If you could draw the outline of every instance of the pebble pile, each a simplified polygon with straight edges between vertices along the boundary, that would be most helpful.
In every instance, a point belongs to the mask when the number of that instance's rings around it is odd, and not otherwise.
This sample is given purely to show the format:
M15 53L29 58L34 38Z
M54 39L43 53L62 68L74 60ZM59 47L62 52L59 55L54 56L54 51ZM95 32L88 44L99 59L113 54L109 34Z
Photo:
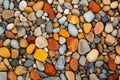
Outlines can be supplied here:
M120 0L0 0L0 80L120 80Z

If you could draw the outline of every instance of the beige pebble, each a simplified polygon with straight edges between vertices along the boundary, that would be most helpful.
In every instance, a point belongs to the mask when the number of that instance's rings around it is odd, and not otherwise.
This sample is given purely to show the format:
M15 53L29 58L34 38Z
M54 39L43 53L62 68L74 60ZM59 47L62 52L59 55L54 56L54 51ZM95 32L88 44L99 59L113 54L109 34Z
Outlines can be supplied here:
M112 9L113 9L117 8L118 4L118 1L115 1L111 3L110 6Z
M75 80L75 74L71 71L66 71L65 74L68 80Z

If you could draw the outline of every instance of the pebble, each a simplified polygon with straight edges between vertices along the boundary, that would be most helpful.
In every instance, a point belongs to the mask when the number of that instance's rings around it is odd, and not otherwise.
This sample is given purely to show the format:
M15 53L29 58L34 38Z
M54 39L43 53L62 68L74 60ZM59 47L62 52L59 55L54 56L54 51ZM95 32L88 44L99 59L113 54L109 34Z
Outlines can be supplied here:
M6 39L3 43L3 46L8 46L10 43L10 39Z
M64 29L61 29L59 33L62 37L68 38L70 35L68 31Z
M61 13L63 12L63 10L61 6L59 4L57 7L57 11Z
M89 23L84 23L83 25L83 29L86 34L89 33L92 27L93 26Z
M101 22L97 22L95 26L94 31L95 34L99 34L103 31L104 27L104 24Z
M53 50L58 50L59 49L59 45L57 41L54 39L48 39L48 49Z
M120 64L120 56L117 55L115 58L115 61L113 61L117 64Z
M46 26L46 32L48 33L52 33L53 29L52 23L50 22L48 22Z
M109 45L113 45L116 41L116 40L112 35L108 34L106 37L105 42Z
M43 80L60 80L60 78L59 77L55 77L51 76L52 77L43 78Z
M38 2L37 3L33 5L33 10L36 11L41 10L43 7L44 2L42 1Z
M3 19L7 20L8 19L12 18L14 15L14 11L10 10L3 10L2 15Z
M68 39L67 37L67 47L71 52L75 52L78 48L78 39L73 37L69 37Z
M9 9L9 2L10 4L9 0L4 0L3 5L5 9Z
M83 16L84 18L87 22L91 22L94 18L95 17L93 12L91 11L87 11L86 14L85 12Z
M110 70L115 71L116 71L117 67L117 66L113 60L109 60L108 62L108 66ZM111 64L112 64L112 65L111 66Z
M34 31L34 35L37 36L41 36L42 34L41 27L37 27Z
M19 49L20 48L19 44L17 40L13 39L12 41L11 39L11 45L10 43L11 47L12 47L16 49Z
M75 80L75 74L71 71L65 71L65 74L68 80Z
M7 25L7 30L12 30L14 28L14 24L12 23L11 23Z
M31 21L35 21L36 19L36 17L34 12L33 12L28 15L28 19Z
M96 67L100 67L105 63L102 61L96 61L95 64Z
M75 26L71 24L69 24L68 27L68 31L72 37L73 35L75 38L78 34L78 31L76 27L77 26Z
M0 28L0 35L2 35L3 34L5 30L1 27Z
M34 61L30 60L26 60L24 64L24 66L29 67L33 65L34 63Z
M27 5L26 1L21 1L19 4L19 8L21 11L25 11L24 10L27 6Z
M5 62L0 62L1 67L0 65L0 71L7 71L8 70L5 64L3 63Z
M0 56L2 57L9 58L10 57L10 53L9 49L5 47L1 47L0 50Z
M87 41L85 39L81 39L80 41L79 39L78 48L78 52L83 55L84 54L90 51L90 48ZM83 43L84 43L84 44L83 45Z
M119 56L120 54L120 46L118 45L116 46L115 47L116 52Z
M28 14L29 13L33 12L33 9L30 7L26 7L25 10Z
M43 12L42 10L38 10L36 13L36 16L39 18L42 16Z
M94 38L94 34L91 32L90 32L86 35L85 36L86 38L89 42L93 42Z
M105 27L105 32L107 33L111 33L113 31L113 27L112 23L107 23Z
M72 15L68 15L67 18L69 23L74 24L75 24L79 23L79 19L78 16Z
M72 5L69 3L65 2L64 5L64 7L68 9L72 9Z
M22 76L18 76L17 79L18 80L24 80Z
M14 3L10 3L10 9L13 10L14 8Z
M89 62L95 62L97 60L99 53L97 49L93 49L87 54L86 58L88 61Z
M47 60L48 54L45 50L41 49L36 49L34 54L33 57L37 60L43 62L45 62L46 58Z
M44 64L38 61L36 61L37 68L41 71L44 71L45 69Z
M57 72L55 68L52 64L48 63L46 63L45 66L45 73L51 76L54 76L58 73Z
M80 4L84 6L88 6L88 1L86 0L81 0L80 3Z
M79 60L79 64L81 64L83 66L87 65L86 64L86 60L85 56L81 56Z
M67 80L64 74L62 72L60 75L61 80Z
M60 44L64 44L66 41L67 40L63 37L59 37L59 42Z
M63 70L65 66L65 57L64 56L60 56L55 65L56 70L59 70L57 71L62 70Z
M61 6L64 2L64 0L58 0L58 2Z
M78 69L78 59L74 58L71 59L69 65L70 63L70 67L73 71L77 71Z
M26 39L20 39L20 47L25 48L28 46L28 43Z
M1 6L3 4L3 0L1 0L0 3Z
M32 54L34 52L35 48L35 44L30 44L28 45L26 50L27 54Z
M64 23L66 20L67 19L66 16L62 16L58 21L60 24L64 24Z
M18 59L14 59L11 63L12 66L15 67L19 65L19 60Z
M18 36L21 37L25 36L26 32L24 27L19 27L17 28L18 32Z
M3 80L7 80L7 72L0 72L0 79Z
M23 75L27 72L27 68L23 66L18 66L16 67L14 73L15 71L15 74L19 75Z
M111 36L117 36L118 31L115 29L114 29L111 34L113 35Z
M115 17L113 21L113 25L114 27L118 25L119 21L118 17Z
M90 74L89 77L90 80L99 80L97 76L95 75L97 74Z
M30 74L31 79L36 80L40 80L41 77L40 76L36 71L31 71Z
M9 71L8 75L8 79L13 80L17 80L17 76L16 75L13 71Z
M111 4L111 0L103 0L103 2L106 6L107 5Z
M64 54L66 50L66 45L64 44L59 47L59 52L60 54Z
M117 1L113 1L110 5L111 8L114 9L118 7L118 2Z
M79 16L80 14L79 10L75 9L72 9L71 13L74 15Z

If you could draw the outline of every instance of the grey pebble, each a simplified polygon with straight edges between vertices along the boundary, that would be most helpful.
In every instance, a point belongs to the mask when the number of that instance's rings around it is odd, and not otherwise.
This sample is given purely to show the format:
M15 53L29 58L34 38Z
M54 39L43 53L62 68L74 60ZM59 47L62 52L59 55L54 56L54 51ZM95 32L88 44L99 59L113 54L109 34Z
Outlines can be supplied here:
M26 31L24 27L18 27L17 26L18 34L19 37L23 37L26 33Z
M14 49L19 49L20 48L19 44L17 40L13 39L12 41L11 39L11 47L16 48Z
M99 37L95 37L94 40L95 43L99 43L100 42L100 38Z
M67 80L64 74L62 72L60 75L61 80Z
M98 75L100 80L106 80L107 78L108 77L104 74L100 74Z
M84 54L88 52L89 50L90 52L90 48L87 41L84 39L80 39L79 42L78 47L78 51L80 54Z
M82 80L80 75L78 73L76 76L76 80Z
M28 55L26 56L28 60L34 60L33 56L32 55Z
M40 76L43 77L48 77L48 75L41 71L37 71Z
M60 28L57 28L53 29L54 34L55 33L58 33L60 30Z
M0 28L0 35L2 35L3 34L5 30L1 27Z
M24 80L23 76L19 76L18 75L17 80Z
M43 80L60 80L60 78L58 77L46 77L48 78L43 78Z
M73 35L75 38L78 34L78 30L75 25L71 24L69 24L68 27L68 31L72 37Z
M14 3L10 3L10 9L13 10L14 8Z
M28 23L24 22L21 22L17 23L17 26L22 26L20 27L24 26L22 27L28 27Z
M25 61L24 66L29 67L33 65L34 63L34 61L32 60L26 60L26 63Z
M65 57L64 56L60 56L55 65L56 70L63 70L65 65Z
M72 5L69 3L65 2L64 5L64 7L68 9L72 9Z
M5 72L0 72L0 80L7 80L7 73Z
M4 0L3 5L4 9L9 9L9 2L10 4L9 0Z
M114 29L112 33L110 33L114 36L117 36L117 29Z
M80 3L80 4L84 6L88 6L88 1L86 0L81 0Z
M64 54L66 49L66 45L64 44L59 47L59 52L60 54Z
M48 33L52 33L53 29L52 22L48 22L46 26L46 32Z
M37 25L41 25L41 24L45 23L46 20L44 19L37 19L36 21Z
M83 66L87 65L86 64L86 60L85 56L81 56L79 60L79 64L81 64Z
M105 63L102 61L96 61L95 64L96 67L100 67Z
M64 16L62 17L57 21L61 24L64 24L67 18L65 17L67 16Z
M3 0L0 0L0 5L4 4L3 3Z
M116 17L115 18L113 21L113 25L114 27L118 25L119 21L119 19L120 18Z

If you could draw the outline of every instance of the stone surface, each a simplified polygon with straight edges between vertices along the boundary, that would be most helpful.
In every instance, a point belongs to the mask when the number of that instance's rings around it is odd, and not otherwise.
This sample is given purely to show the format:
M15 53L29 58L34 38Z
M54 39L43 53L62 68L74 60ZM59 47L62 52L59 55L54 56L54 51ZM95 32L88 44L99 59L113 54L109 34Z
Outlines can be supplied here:
M116 71L117 67L117 66L113 60L109 60L108 62L108 66L110 70L115 71ZM112 65L111 66L111 64L112 64Z
M105 27L105 32L107 33L111 33L113 31L113 27L112 23L107 23Z
M101 22L97 22L95 26L94 31L95 34L99 34L103 31L104 27L103 23Z
M30 44L28 45L26 50L27 54L32 54L34 52L35 48L35 44Z
M75 38L78 34L78 31L76 27L74 25L70 24L68 26L68 31L72 37L73 35Z
M85 15L83 15L84 19L88 22L91 22L94 18L95 17L93 12L91 11L89 11L83 14Z
M36 61L37 67L40 71L44 71L45 69L44 64L42 62Z
M75 80L75 74L71 71L66 71L65 74L68 80Z
M54 39L48 39L48 49L53 50L58 50L59 46L58 42Z
M27 6L27 5L26 1L21 1L19 4L19 8L22 12Z
M77 71L78 69L78 59L74 58L73 57L70 61L70 67L73 71Z
M116 39L111 35L109 34L107 35L105 40L108 45L113 45L116 41Z
M64 44L59 47L59 52L60 54L64 54L66 50L66 45Z
M3 80L7 80L7 73L5 72L0 72L0 79Z
M14 11L10 10L3 10L2 15L3 19L7 20L8 19L12 18L14 15Z
M37 3L33 5L33 10L36 11L41 10L43 7L44 2L42 1L38 2Z
M40 80L41 79L39 74L35 71L31 71L30 74L31 79L36 80Z
M17 66L15 69L15 74L20 75L22 75L26 73L27 72L27 68L22 66Z
M77 24L79 21L79 20L78 16L72 15L68 15L67 18L69 23L73 24Z
M7 58L11 57L10 56L10 53L9 49L5 47L1 47L0 50L0 56Z

